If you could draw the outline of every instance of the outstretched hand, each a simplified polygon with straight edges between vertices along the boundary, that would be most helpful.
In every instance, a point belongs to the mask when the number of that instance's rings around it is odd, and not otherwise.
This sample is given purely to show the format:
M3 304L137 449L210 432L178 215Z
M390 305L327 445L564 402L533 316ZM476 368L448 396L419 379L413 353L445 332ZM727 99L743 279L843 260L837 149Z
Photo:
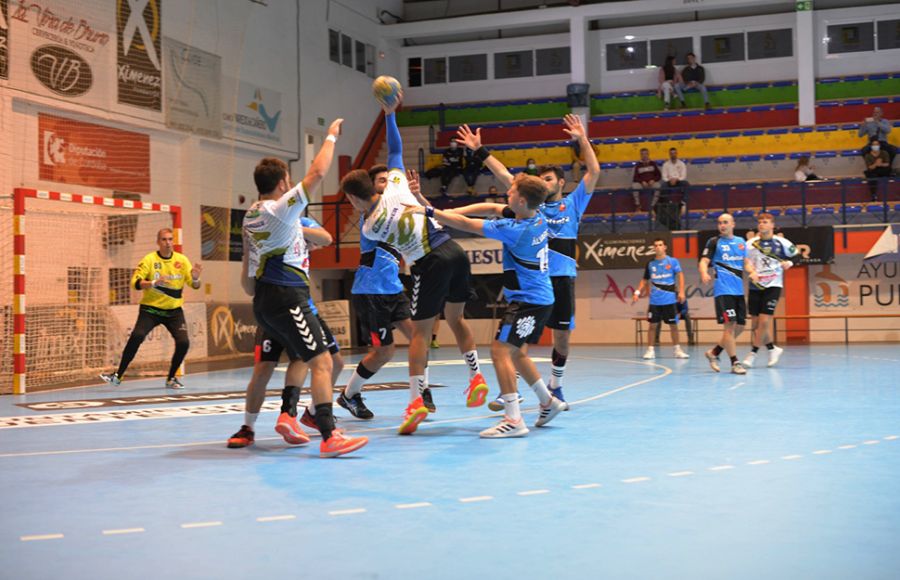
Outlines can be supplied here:
M564 118L564 124L565 126L563 130L573 139L579 139L586 136L587 133L580 117L580 116L572 114L567 114Z
M402 89L398 94L396 99L389 105L382 102L382 108L385 114L388 115L395 112L399 107L402 102L403 96Z
M336 139L341 133L341 126L344 120L343 118L338 118L331 123L328 130L328 134L334 136Z
M406 173L408 184L410 191L413 195L417 197L421 194L421 190L419 177L417 171L412 169L408 169Z
M202 264L198 263L192 264L192 271L191 273L192 279L197 280L200 278L203 269Z
M482 145L481 141L480 128L473 132L466 123L457 128L457 140L463 142L468 149L475 150L479 149Z

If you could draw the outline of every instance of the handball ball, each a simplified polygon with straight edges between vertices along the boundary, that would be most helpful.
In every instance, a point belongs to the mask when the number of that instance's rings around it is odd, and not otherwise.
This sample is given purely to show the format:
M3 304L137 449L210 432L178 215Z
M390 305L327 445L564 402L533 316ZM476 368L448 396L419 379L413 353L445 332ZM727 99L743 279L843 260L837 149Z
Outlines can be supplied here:
M390 76L383 75L376 78L373 82L372 87L375 98L378 102L385 106L390 107L396 104L402 96L402 87L398 80Z

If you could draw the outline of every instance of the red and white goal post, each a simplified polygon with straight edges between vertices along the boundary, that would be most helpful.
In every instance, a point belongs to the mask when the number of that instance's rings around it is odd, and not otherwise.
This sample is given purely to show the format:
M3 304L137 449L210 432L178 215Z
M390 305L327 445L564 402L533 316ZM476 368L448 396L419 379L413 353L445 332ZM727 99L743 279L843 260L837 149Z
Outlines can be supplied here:
M13 394L23 394L30 388L84 380L115 364L120 354L112 348L122 331L116 306L132 305L128 316L133 319L137 292L129 284L134 269L141 258L154 249L157 230L168 227L174 231L176 252L182 250L182 215L180 206L85 195L17 188L13 195L11 244L13 257L11 374L3 371L8 362L0 365L0 375L11 375ZM9 243L2 239L0 247Z

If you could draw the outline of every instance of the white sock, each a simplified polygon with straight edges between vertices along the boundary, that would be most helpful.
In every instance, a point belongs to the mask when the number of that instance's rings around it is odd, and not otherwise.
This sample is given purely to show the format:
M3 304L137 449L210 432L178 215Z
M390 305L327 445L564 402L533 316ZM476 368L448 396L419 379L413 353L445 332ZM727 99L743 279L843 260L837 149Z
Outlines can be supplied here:
M530 386L537 396L539 400L541 406L546 406L550 403L551 399L551 395L546 385L542 379L537 379L539 380Z
M424 373L423 389L428 388L430 384L429 379L429 367L426 366Z
M513 393L511 394L502 394L501 397L505 403L505 416L514 422L521 419L521 415L520 406L518 400L518 393Z
M422 391L424 383L424 375L409 376L409 402L411 403L421 396Z
M355 369L344 390L346 397L351 398L356 395L360 394L367 379L363 378Z
M465 360L469 368L470 379L480 372L480 367L479 363L477 350L473 350L464 353Z
M256 421L258 417L259 413L250 413L245 411L245 419L244 424L252 429L253 429Z

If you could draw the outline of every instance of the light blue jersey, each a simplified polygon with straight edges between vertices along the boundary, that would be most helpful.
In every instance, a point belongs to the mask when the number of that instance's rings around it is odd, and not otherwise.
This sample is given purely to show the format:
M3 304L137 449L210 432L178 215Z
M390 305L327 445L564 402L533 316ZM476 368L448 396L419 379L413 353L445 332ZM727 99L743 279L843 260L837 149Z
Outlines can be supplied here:
M501 241L503 245L503 280L504 294L508 302L516 301L537 305L551 305L554 301L554 297L548 269L548 246L549 230L544 217L539 211L533 218L521 220L506 218L484 222L483 230L485 237Z
M575 277L577 273L575 251L579 228L581 219L590 203L593 192L587 192L584 181L581 181L577 187L565 197L557 201L545 203L540 210L545 216L550 233L549 250L549 268L550 276L558 276Z
M649 304L653 306L671 305L677 303L677 275L682 272L679 261L672 257L667 256L660 260L653 260L646 265L644 279L648 281L650 287Z
M714 286L714 296L727 295L743 296L744 292L743 278L744 264L744 259L746 255L746 243L744 239L734 236L727 238L716 236L708 240L700 257L709 259L716 275Z
M399 270L400 254L389 245L371 240L360 233L360 248L361 252L359 267L355 274L351 294L393 295L404 291L399 278ZM360 228L362 231L363 218L360 217Z

